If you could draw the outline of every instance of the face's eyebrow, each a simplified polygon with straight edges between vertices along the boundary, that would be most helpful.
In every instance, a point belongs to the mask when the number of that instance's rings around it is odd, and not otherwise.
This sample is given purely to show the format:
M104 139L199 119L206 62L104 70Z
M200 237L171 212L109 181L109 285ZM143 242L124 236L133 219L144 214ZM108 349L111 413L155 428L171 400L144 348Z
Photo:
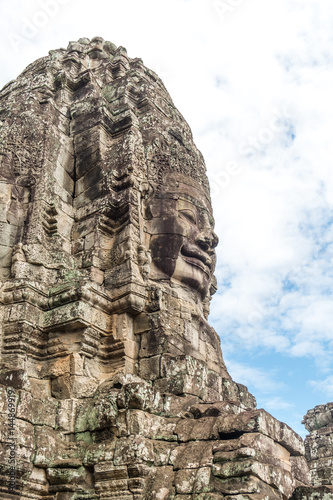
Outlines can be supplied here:
M183 201L190 203L198 209L207 211L208 213L212 213L211 212L210 208L196 198L192 197L193 196L186 194L188 193L182 193L178 195L177 194L177 199Z

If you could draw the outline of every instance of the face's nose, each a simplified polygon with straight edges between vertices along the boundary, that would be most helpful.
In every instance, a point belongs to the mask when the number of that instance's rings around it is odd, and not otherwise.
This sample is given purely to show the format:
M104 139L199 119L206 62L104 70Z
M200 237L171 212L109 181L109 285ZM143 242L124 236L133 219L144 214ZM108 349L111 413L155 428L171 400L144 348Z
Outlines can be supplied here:
M198 234L195 240L197 244L200 248L206 252L213 251L216 247L218 243L218 238L215 232L210 229L201 232Z

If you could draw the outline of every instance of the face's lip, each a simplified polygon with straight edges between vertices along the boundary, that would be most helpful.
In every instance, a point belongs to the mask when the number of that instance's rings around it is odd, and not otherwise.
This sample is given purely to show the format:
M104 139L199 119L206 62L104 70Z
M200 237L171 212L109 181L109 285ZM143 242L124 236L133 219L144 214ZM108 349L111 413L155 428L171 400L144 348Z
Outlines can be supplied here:
M181 251L182 256L186 262L187 262L198 267L207 274L210 274L212 267L212 261L210 257L196 245L188 242L182 246Z

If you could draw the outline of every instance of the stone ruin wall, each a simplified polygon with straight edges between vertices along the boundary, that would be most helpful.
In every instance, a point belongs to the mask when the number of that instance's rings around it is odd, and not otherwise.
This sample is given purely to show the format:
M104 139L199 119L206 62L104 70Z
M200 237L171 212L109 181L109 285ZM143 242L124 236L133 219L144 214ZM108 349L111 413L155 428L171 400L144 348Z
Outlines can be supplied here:
M303 422L307 430L310 434L305 438L305 455L308 463L311 476L311 483L319 489L333 491L333 403L328 403L324 405L319 405L308 411L304 418Z
M18 500L140 500L289 499L294 494L312 495L307 467L302 439L290 428L256 407L255 400L245 387L232 380L223 362L219 337L207 322L211 295L217 290L214 276L216 236L214 232L208 185L203 158L193 143L191 131L156 74L145 67L140 59L129 59L125 49L97 37L91 40L81 39L33 63L0 92L0 293L1 313L0 406L1 431L0 470L0 498Z

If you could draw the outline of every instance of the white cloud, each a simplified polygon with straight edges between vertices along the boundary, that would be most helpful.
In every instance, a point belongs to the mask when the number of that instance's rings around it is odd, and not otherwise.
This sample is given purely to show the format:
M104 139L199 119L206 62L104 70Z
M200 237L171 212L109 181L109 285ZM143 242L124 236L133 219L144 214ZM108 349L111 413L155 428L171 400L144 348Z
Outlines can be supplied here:
M280 410L289 410L293 409L295 405L283 400L281 397L277 396L270 399L265 400L264 405L265 409L269 411Z
M236 362L231 359L227 359L226 364L228 368L230 374L234 380L245 385L249 385L257 391L261 393L266 393L279 390L284 387L284 383L280 381L275 380L276 375L274 371L270 372L248 365L241 363Z
M265 347L281 351L293 356L313 356L320 366L324 358L326 368L332 353L332 332L331 294L333 284L331 262L333 179L331 173L332 143L330 136L332 109L330 90L333 80L333 70L326 42L332 38L329 26L333 16L333 9L326 2L321 10L314 2L303 3L282 1L272 12L275 22L273 27L268 11L272 6L255 1L255 14L264 13L261 17L272 31L265 41L265 49L257 46L256 63L261 62L262 71L255 64L250 75L235 85L236 69L229 73L230 89L244 85L249 91L252 77L257 84L257 93L252 89L243 102L243 121L239 124L236 117L232 123L239 125L239 132L232 136L226 130L223 141L239 144L259 143L246 158L239 158L239 147L234 150L234 159L242 163L242 173L231 178L229 184L216 193L215 202L218 233L222 234L217 273L220 282L228 283L212 304L212 319L221 331L233 333L230 343L247 348ZM269 136L271 117L275 108L287 110L286 129ZM254 328L249 319L257 314L258 321ZM234 107L233 94L229 92L231 114ZM252 15L249 26L258 28ZM257 303L266 313L259 315ZM260 136L266 138L266 144L260 144ZM219 148L215 148L214 159L219 156ZM225 150L229 153L233 149L227 146ZM212 178L219 177L213 170ZM217 162L212 167L218 169Z
M314 390L319 392L329 399L333 399L333 375L331 375L326 378L321 380L313 380L309 382L310 385Z

